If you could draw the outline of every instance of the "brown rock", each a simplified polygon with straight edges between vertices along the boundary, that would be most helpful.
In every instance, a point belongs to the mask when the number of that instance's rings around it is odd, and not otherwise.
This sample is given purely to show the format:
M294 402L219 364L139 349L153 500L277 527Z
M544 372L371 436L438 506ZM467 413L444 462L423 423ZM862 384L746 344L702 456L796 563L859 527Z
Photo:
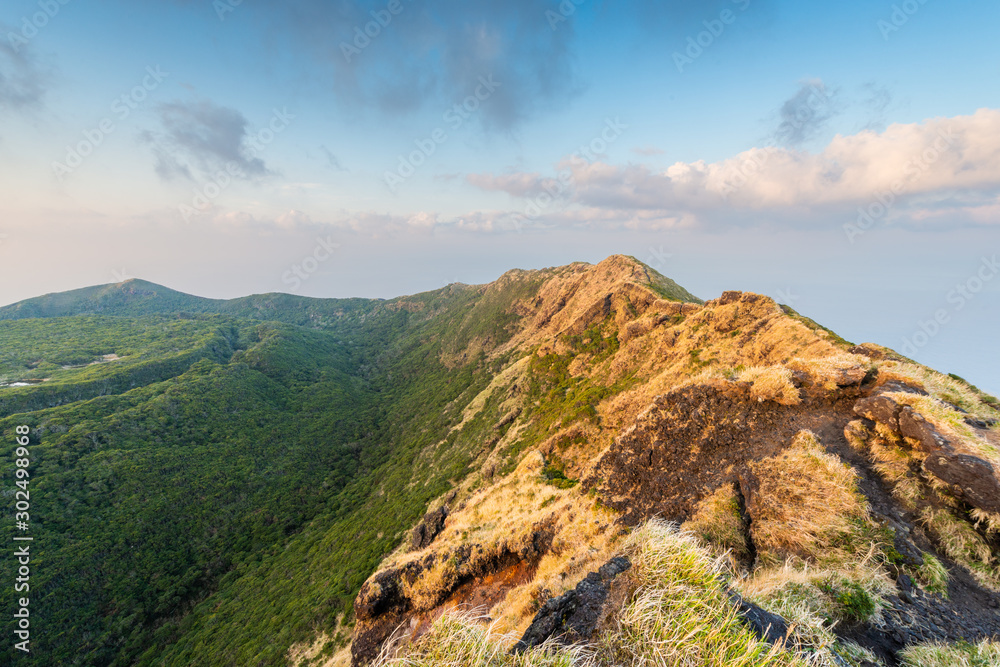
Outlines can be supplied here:
M884 396L876 396L859 400L854 407L855 414L890 427L894 431L899 432L899 427L898 415L900 407L895 401L888 397Z
M425 548L430 545L437 536L443 530L448 513L448 509L446 505L442 505L439 509L425 515L422 521L413 530L411 541L411 550L415 551Z
M939 479L957 488L963 498L972 505L988 512L1000 513L1000 483L993 468L987 461L970 455L941 452L928 457L924 463L925 470Z
M727 305L733 303L739 302L743 296L743 292L739 291L724 291L722 295L716 300L713 303L718 306Z
M905 437L918 442L921 450L930 453L942 451L952 451L951 445L945 437L938 433L934 426L921 415L908 406L902 408L898 416L899 432Z
M926 396L929 394L920 387L897 380L888 380L880 386L880 391L884 393L887 392L903 392Z
M863 343L853 347L848 350L848 353L865 356L873 360L883 360L887 356L883 350L873 344L867 343Z
M868 369L864 366L859 364L854 366L836 369L834 376L834 380L839 387L846 387L861 384L868 374Z
M596 571L592 572L572 590L558 597L548 600L537 613L522 638L512 649L512 653L521 653L550 639L563 643L572 643L587 640L594 632L600 619L613 582L622 573L632 566L626 557L615 557Z

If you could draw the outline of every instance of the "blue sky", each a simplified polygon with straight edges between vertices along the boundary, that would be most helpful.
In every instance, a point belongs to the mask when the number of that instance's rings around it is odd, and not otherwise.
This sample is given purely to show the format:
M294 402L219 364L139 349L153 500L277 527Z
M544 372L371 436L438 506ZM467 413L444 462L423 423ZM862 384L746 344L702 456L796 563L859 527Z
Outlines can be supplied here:
M0 302L138 276L215 298L278 290L317 296L393 296L459 282L488 282L508 268L549 266L623 252L648 262L707 299L726 289L758 290L785 301L848 337L901 348L939 308L954 309L947 296L1000 250L1000 52L995 37L1000 8L995 2L886 2L797 3L775 0L680 2L381 0L374 2L160 0L156 1L7 0L0 13ZM1000 357L990 352L1000 310L1000 281L991 278L913 356L1000 392ZM304 275L301 265L321 244L338 248ZM373 37L354 42L366 26ZM871 215L859 228L859 209Z

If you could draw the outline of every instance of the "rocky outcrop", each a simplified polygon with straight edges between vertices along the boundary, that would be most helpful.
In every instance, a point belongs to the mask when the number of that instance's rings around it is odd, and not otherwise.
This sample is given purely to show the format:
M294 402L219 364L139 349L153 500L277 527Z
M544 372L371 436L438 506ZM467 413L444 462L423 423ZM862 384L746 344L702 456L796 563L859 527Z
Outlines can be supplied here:
M788 639L791 631L788 622L780 616L769 612L743 597L733 590L727 590L730 600L739 612L739 620L759 639L771 644L784 645Z
M883 396L876 396L859 400L855 405L853 409L855 414L875 422L884 424L890 427L891 430L898 431L899 427L898 415L900 407L897 403L890 398Z
M464 598L475 598L475 585L500 572L515 570L531 574L544 554L550 550L553 537L551 525L536 525L519 544L490 549L480 545L464 545L448 550L442 550L377 573L364 583L354 603L356 623L351 649L353 665L367 665L376 658L383 644L399 630L415 639L421 628L426 629L426 617L460 591ZM432 575L444 566L448 574L435 577L433 588L422 586L420 599L414 599L413 588L422 577ZM501 597L507 592L505 588L493 597Z
M575 643L588 640L598 625L612 586L616 578L632 566L626 557L615 557L596 571L592 572L573 589L544 603L519 642L513 647L512 652L519 653L543 643L548 639L553 638L563 643Z
M426 514L418 525L413 530L411 537L411 550L420 550L429 546L437 536L444 528L445 522L449 512L447 505L443 505L435 511Z
M908 406L904 406L898 411L899 434L915 442L921 450L927 453L936 453L953 450L951 443L937 431L935 427L921 415Z
M602 455L583 485L600 491L607 504L622 513L622 522L633 526L653 516L682 522L690 517L694 504L725 483L739 483L751 517L754 500L747 464L752 461L772 457L788 445L794 435L805 428L822 437L838 438L851 416L852 400L844 398L791 406L752 399L750 383L731 382L715 385L692 385L660 396Z
M988 462L973 456L962 454L942 454L930 455L924 462L925 470L958 491L961 498L973 506L987 512L1000 513L1000 483L993 468Z
M936 427L922 415L909 406L901 405L885 394L859 400L854 407L855 414L883 426L923 456L923 472L932 479L948 485L956 497L985 512L1000 513L1000 478L991 463L967 451L962 450L960 443L953 443L938 431ZM846 434L848 438L857 437L857 428Z

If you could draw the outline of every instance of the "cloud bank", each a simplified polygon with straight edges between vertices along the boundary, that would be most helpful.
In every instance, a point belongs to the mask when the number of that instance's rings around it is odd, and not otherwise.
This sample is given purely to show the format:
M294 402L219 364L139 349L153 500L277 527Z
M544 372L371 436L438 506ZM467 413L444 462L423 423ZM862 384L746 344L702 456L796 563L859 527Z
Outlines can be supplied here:
M545 218L545 208L562 210L571 205L592 216L598 211L641 224L645 216L693 225L698 219L719 219L717 214L844 211L878 202L904 210L913 221L947 217L945 211L961 215L961 221L996 225L1000 190L1000 110L982 109L971 115L930 119L920 123L890 125L883 133L867 130L850 136L838 135L820 152L812 153L789 147L772 146L752 149L718 162L679 162L659 171L641 164L615 165L569 158L557 166L560 174L554 178L532 173L471 174L466 182L481 190L506 193L517 199L552 199L546 207L536 205Z

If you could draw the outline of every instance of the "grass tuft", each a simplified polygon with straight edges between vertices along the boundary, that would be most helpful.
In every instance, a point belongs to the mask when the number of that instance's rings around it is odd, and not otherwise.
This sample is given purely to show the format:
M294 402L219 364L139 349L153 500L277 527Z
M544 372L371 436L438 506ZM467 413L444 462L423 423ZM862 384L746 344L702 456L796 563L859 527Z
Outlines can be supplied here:
M690 533L682 532L671 524L653 520L635 532L626 543L625 550L631 558L638 588L633 598L619 614L617 630L604 638L597 655L603 664L703 666L708 667L804 666L804 662L784 649L761 642L743 626L722 587L723 560L714 558Z
M956 517L947 510L927 507L921 512L920 520L934 535L943 551L948 557L967 568L981 584L993 590L1000 590L1000 569L989 546L970 524Z
M750 464L760 486L754 508L753 537L760 556L779 563L790 554L814 560L840 558L842 551L866 550L865 535L869 522L866 501L858 489L856 472L837 457L826 452L812 432L802 431L794 438L791 447L778 456Z
M916 574L918 581L930 592L947 597L949 575L947 570L938 558L933 555L928 553L923 553L923 564L917 569Z
M691 519L682 528L697 536L706 544L720 551L729 553L737 559L749 558L750 550L746 537L735 487L727 483L699 502Z
M409 647L387 643L378 659L374 663L375 667L442 667L446 666L535 667L588 667L593 664L592 654L585 647L564 647L551 644L546 644L534 650L515 655L509 654L509 647L516 639L514 635L499 635L493 632L493 626L484 623L485 619L471 612L453 612L442 615L433 625L429 632Z
M951 645L936 643L925 644L908 647L901 652L902 663L903 667L1000 667L1000 642L989 640L985 640L975 645L963 642Z
M750 368L739 374L739 380L752 383L750 391L751 396L759 401L773 401L783 405L796 405L800 403L801 399L799 391L792 382L792 371L784 366L779 365L775 366Z

